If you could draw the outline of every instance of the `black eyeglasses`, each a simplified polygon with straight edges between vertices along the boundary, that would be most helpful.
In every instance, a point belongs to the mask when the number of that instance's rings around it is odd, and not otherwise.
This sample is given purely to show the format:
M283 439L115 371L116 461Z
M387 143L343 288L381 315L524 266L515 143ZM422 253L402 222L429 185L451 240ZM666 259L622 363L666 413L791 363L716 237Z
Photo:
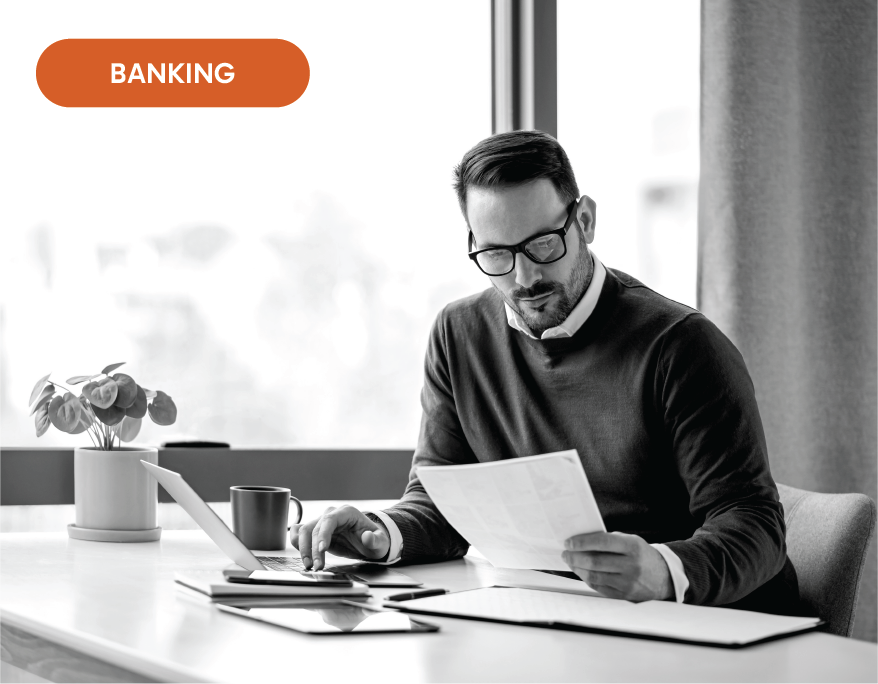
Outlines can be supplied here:
M501 276L509 273L515 268L515 257L517 253L521 253L536 264L548 264L559 260L567 254L565 236L574 220L577 203L574 199L569 210L569 214L563 227L536 235L514 246L492 247L480 250L472 251L474 237L470 230L468 241L469 258L475 262L482 272L489 276Z

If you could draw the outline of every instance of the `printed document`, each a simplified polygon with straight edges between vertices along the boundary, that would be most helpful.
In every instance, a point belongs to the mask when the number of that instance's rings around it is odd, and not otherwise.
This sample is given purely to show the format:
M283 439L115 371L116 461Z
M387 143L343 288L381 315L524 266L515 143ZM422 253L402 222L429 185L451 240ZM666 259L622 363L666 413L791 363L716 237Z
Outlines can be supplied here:
M507 568L570 571L561 558L566 538L579 534L606 530L576 449L547 454L478 464L453 466L425 466L418 468L418 477L436 506L450 524L494 566Z

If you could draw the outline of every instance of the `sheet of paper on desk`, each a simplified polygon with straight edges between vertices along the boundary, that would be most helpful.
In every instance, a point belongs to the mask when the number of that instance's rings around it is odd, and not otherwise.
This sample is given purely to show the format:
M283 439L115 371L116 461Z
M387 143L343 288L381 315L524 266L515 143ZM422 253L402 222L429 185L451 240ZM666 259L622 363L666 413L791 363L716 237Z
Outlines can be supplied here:
M570 570L561 559L564 540L573 535L606 530L576 449L559 452L479 464L452 466L426 466L418 468L418 477L438 509L453 527L488 560L497 567L527 569Z

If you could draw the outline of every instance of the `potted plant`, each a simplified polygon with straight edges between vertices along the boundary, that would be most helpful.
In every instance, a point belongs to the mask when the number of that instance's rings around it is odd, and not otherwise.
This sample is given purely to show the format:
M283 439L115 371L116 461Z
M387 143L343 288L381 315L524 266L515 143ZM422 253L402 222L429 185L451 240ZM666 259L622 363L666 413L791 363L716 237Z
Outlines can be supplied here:
M68 526L68 536L78 539L121 542L152 541L160 538L161 528L157 526L157 483L141 464L141 459L158 465L158 450L153 447L122 447L122 443L131 441L138 435L145 415L158 425L171 425L176 421L177 408L170 396L163 392L142 388L128 374L115 372L125 362L108 365L99 373L88 376L75 376L65 382L69 386L84 384L78 397L70 388L51 380L50 373L36 382L30 398L38 438L52 426L68 434L88 433L93 446L75 447L74 465L76 523Z

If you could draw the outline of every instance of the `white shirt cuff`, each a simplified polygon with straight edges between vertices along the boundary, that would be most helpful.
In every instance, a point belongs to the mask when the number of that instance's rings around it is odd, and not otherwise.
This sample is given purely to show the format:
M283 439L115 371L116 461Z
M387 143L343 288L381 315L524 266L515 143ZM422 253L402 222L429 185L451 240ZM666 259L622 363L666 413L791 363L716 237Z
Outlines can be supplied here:
M651 544L663 557L669 569L675 592L675 599L677 603L683 603L686 590L688 589L689 582L680 559L670 548L663 544Z
M381 511L370 511L368 512L377 517L386 527L390 537L390 547L386 561L381 562L375 561L369 561L378 564L385 564L387 565L397 563L401 558L403 541L401 533L395 522L385 513Z

